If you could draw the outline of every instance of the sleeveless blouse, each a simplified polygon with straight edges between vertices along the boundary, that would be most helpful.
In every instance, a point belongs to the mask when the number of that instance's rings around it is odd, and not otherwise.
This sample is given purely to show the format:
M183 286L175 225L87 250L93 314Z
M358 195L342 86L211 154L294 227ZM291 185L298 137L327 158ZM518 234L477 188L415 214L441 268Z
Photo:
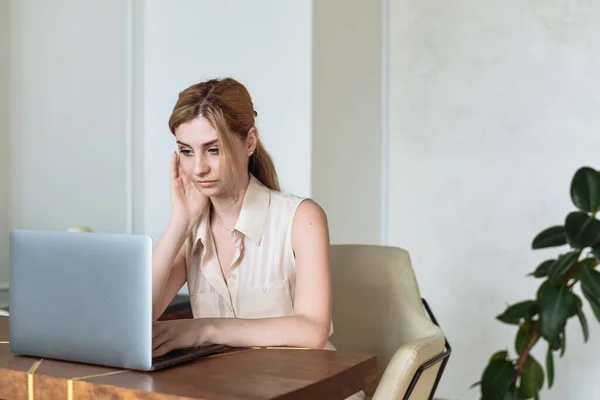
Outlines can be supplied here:
M235 244L235 253L229 269L223 268L227 273L227 281L223 278L210 225L210 217L207 212L186 242L186 261L187 283L194 318L222 317L257 318L292 316L295 290L295 261L291 243L291 234L294 215L303 198L270 190L252 175L244 197L238 220L230 233Z
M294 315L294 297L296 282L296 267L291 238L294 215L304 198L281 192L270 190L251 174L250 179L242 204L238 219L230 234L235 244L235 253L226 274L227 280L223 278L210 225L210 214L206 213L186 242L186 261L187 283L194 318L264 318L290 316ZM364 399L364 392L359 392L348 398L353 400ZM329 350L335 350L334 346L328 342L325 348ZM333 322L330 326L330 337L333 332Z

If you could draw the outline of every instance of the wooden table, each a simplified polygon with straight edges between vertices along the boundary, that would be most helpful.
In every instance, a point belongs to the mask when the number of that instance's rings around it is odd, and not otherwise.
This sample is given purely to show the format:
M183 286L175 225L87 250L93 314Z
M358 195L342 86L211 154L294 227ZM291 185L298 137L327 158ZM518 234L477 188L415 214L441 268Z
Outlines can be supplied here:
M13 355L9 352L8 317L0 317L0 399L118 399L224 399L342 399L360 390L375 381L377 372L376 357L367 355L346 354L334 351L318 350L266 349L234 349L227 353L209 357L161 371L147 373L75 363Z

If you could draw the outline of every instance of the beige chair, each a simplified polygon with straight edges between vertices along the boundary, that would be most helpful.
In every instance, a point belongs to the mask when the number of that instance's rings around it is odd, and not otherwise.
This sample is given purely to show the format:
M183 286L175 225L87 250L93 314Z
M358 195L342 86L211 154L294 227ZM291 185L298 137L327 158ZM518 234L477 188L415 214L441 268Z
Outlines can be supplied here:
M84 226L74 226L76 227L71 227L67 230L70 232L84 232L89 233L93 232L91 228Z
M408 399L417 400L432 398L451 351L450 347L425 301L421 297L409 255L404 249L371 245L332 245L331 250L333 295L333 316L334 332L330 340L338 350L374 354L378 357L378 380L373 386L365 390L366 395L376 400Z

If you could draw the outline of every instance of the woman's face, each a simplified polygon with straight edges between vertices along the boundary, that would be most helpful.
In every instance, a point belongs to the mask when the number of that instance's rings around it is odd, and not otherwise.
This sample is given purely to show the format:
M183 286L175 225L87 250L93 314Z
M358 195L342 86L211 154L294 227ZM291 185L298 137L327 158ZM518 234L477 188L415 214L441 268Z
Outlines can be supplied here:
M219 150L217 138L217 132L205 117L200 116L184 124L181 124L175 131L179 153L180 164L184 174L192 181L196 183L204 195L210 197L219 197L225 195L225 190L222 184L219 169ZM243 141L236 139L237 144L233 150L240 153L234 159L240 160L243 165L237 166L243 169L237 169L243 171L248 159Z

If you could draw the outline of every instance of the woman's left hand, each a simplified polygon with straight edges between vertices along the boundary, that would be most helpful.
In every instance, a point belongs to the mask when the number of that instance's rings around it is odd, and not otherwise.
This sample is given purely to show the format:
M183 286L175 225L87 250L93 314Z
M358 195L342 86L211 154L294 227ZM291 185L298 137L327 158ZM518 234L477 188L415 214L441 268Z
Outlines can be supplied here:
M182 319L180 320L157 321L153 323L152 357L158 357L167 353L172 350L177 349L194 347L199 346L207 341L207 326L201 319Z

